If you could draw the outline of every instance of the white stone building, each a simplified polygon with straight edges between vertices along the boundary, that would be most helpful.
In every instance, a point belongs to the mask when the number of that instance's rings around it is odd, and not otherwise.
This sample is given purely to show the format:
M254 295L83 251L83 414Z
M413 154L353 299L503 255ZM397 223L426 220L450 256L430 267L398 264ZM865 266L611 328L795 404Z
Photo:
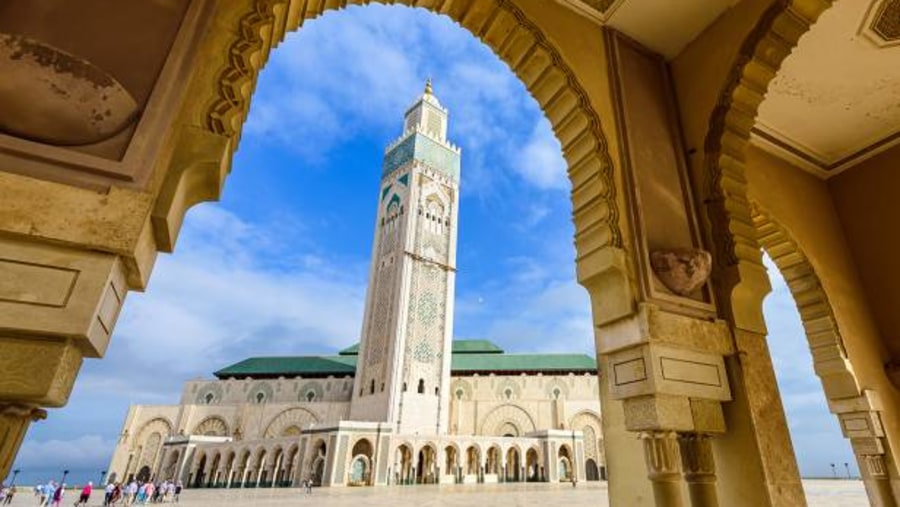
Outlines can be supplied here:
M178 406L131 406L110 466L110 480L177 478L190 486L227 487L286 486L308 479L327 486L518 481L596 480L605 476L596 362L584 354L507 354L489 341L452 339L460 165L460 150L447 141L447 112L432 93L430 85L406 113L404 132L385 152L369 284L360 343L331 356L251 358L215 372L217 379L187 382Z

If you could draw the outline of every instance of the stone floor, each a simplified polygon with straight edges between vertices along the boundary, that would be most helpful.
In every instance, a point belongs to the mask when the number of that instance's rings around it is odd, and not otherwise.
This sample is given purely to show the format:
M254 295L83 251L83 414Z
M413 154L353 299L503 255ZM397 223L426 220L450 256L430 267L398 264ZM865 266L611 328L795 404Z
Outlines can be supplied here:
M418 507L444 506L451 507L489 507L498 503L497 495L502 493L504 506L534 506L551 507L565 504L569 507L607 507L605 483L579 483L576 489L567 484L519 484L369 488L351 488L315 489L311 495L305 495L298 489L216 490L188 490L182 496L179 507L268 507L309 504L318 506L341 507L413 506ZM868 504L862 483L858 481L834 480L804 480L810 507L864 507ZM36 500L29 493L16 496L11 506L35 506ZM70 492L62 505L71 505L77 498ZM91 507L100 505L100 495L95 494Z

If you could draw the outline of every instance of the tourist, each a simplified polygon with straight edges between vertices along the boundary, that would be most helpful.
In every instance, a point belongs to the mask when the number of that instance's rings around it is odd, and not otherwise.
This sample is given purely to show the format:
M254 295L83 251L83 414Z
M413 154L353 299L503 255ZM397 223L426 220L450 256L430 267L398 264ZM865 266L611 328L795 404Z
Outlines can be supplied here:
M3 501L3 505L10 505L13 499L13 498L17 491L16 485L12 485L8 488L7 495L4 502Z
M43 488L43 494L40 500L39 506L48 506L52 503L55 492L57 488L55 482L51 480Z
M79 499L74 505L77 506L81 505L86 507L89 499L93 490L93 484L90 480L84 487L81 492Z
M105 507L109 506L112 502L112 498L116 488L117 484L111 482L106 485L104 489L104 501L103 506Z
M9 488L3 484L0 484L0 504L5 504L6 502L7 495L9 494Z
M62 500L63 500L66 484L62 482L55 490L52 497L51 506L54 507L60 507Z
M174 502L178 504L179 500L180 494L183 488L183 485L181 481L178 481L174 491Z
M126 490L125 501L125 505L131 506L135 502L137 493L138 493L139 487L136 481L132 480L132 482L127 486Z

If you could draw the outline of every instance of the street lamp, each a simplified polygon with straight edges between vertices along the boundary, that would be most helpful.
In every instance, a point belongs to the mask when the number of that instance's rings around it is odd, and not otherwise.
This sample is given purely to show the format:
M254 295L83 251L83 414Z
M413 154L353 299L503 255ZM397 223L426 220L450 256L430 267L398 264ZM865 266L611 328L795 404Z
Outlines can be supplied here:
M846 461L844 464L847 475L847 479L851 479L851 474L849 469L849 465Z
M103 486L104 484L104 479L107 473L107 471L106 470L102 470L100 474L100 480L98 484L98 485Z
M833 478L837 478L836 472L835 465L834 463L830 463L830 467L832 468L833 476Z
M20 469L17 469L13 470L13 475L10 486L14 486L15 484L16 478L19 473L20 473Z
M63 475L61 480L60 483L60 487L62 487L65 483L66 478L70 471L67 469L63 471Z

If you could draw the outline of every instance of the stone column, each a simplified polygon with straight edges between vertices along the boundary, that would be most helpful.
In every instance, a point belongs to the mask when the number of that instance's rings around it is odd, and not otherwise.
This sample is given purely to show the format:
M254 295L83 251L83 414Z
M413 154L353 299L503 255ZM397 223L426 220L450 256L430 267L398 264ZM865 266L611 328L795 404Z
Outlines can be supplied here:
M863 455L861 457L865 467L865 472L868 476L867 487L867 492L870 502L873 507L897 507L891 486L887 467L883 455L879 454Z
M679 434L679 443L685 480L687 484L692 507L718 507L716 488L715 463L709 435L694 433Z
M682 488L682 480L679 462L679 453L677 436L676 432L653 431L641 433L640 437L644 445L644 456L649 478L652 484L656 507L683 507Z
M104 354L127 290L124 265L116 255L77 249L3 236L0 240L0 363L0 478L7 475L30 422L45 418L46 414L40 407L59 407L65 405L84 357L100 357Z

